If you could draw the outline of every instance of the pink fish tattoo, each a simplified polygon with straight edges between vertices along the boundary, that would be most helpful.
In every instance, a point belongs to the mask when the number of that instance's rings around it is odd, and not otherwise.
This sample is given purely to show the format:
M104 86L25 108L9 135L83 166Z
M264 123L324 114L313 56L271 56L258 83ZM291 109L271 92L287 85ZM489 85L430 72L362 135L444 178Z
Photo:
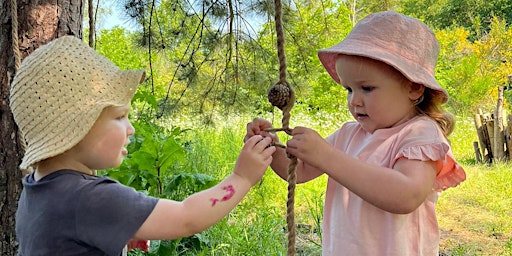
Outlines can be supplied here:
M222 187L223 190L227 191L227 194L220 199L215 198L211 198L210 200L212 203L212 207L215 206L216 203L220 201L226 201L230 199L235 193L234 187L231 185L226 186Z

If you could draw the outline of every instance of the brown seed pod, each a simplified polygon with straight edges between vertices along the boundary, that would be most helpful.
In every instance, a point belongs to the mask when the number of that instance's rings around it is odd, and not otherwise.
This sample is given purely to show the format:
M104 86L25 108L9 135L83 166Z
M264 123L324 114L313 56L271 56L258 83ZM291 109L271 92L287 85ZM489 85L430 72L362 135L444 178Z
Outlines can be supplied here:
M282 110L287 104L290 96L290 88L287 86L279 83L274 85L269 89L268 94L268 99L271 104L276 107L277 107Z

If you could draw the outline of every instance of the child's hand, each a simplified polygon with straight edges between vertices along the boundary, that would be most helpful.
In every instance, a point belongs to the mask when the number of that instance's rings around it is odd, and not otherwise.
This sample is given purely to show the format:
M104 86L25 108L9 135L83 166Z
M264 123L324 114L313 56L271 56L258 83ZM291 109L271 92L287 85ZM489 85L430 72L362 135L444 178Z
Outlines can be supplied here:
M246 127L246 134L244 138L244 142L247 142L249 138L250 138L255 135L261 135L265 137L271 137L274 142L279 142L279 138L278 140L276 133L270 133L265 131L265 129L268 129L273 128L271 123L268 121L264 119L260 118L255 118L252 122L248 123Z
M292 134L293 138L287 141L287 152L307 163L320 169L320 165L322 164L324 160L323 158L328 155L329 150L333 149L316 131L308 128L302 127L294 127Z
M262 177L272 161L272 155L276 149L274 146L270 146L272 139L269 137L264 137L260 135L254 135L248 138L240 153L235 166L234 172L249 182L251 186L257 183Z

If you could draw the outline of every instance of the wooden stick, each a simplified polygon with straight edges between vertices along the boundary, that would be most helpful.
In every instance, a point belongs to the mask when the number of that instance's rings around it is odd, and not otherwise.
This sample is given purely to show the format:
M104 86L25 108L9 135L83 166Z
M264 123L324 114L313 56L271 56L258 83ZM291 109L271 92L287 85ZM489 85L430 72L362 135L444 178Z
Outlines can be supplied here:
M480 163L481 161L482 163L482 156L480 152L479 145L478 147L478 142L475 141L474 143L473 141L473 145L475 153L476 161Z
M500 161L504 160L505 153L504 150L504 131L503 108L503 104L504 90L503 86L499 86L498 91L498 96L497 105L494 114L494 140L493 155L496 160Z
M478 137L481 149L479 149L478 148L478 145L475 149L475 152L477 159L478 162L480 162L479 159L482 160L482 158L479 158L478 155L486 156L486 147L484 131L483 129L482 122L481 114L477 114L475 115L474 116L474 122ZM478 152L476 152L477 148L478 150ZM481 111L482 110L478 111L481 112Z

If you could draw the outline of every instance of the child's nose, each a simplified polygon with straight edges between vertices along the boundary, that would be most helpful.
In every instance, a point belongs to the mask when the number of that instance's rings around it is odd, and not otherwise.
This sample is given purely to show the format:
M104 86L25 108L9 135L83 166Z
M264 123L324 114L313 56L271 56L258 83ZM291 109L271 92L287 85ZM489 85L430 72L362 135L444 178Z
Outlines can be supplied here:
M362 102L361 98L358 94L353 92L349 97L349 102L350 106L361 106Z
M134 134L135 133L135 129L131 123L129 123L127 130L127 135L130 136Z

